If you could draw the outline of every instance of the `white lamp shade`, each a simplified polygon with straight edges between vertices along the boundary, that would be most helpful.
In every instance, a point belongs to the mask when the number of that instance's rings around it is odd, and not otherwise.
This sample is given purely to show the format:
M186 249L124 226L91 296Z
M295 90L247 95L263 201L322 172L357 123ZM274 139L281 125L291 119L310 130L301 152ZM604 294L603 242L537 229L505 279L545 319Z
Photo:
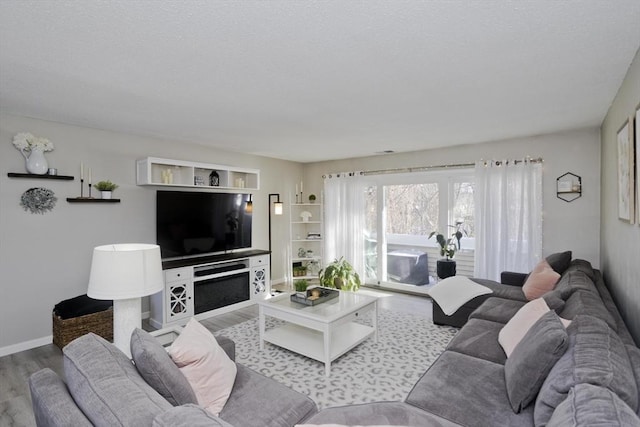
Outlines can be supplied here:
M87 296L96 299L110 299L114 300L136 298L153 294L162 290L164 286L160 249L158 245L133 243L135 244L116 244L100 246L94 248Z
M283 203L281 202L275 202L274 205L274 214L277 215L282 215L283 213Z

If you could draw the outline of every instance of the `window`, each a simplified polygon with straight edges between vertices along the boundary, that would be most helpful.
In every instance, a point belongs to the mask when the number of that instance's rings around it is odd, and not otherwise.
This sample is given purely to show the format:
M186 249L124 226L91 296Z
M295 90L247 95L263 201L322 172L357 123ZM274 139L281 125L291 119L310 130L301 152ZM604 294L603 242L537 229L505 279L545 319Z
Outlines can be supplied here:
M437 244L434 238L428 238L432 230L449 236L454 230L448 226L460 221L466 234L461 243L464 252L471 260L469 276L473 271L474 224L473 181L472 172L456 170L396 175L383 175L371 177L372 183L366 190L365 196L366 212L365 251L365 282L371 284L394 284L415 286L429 283L429 276L435 277L436 260L440 258Z

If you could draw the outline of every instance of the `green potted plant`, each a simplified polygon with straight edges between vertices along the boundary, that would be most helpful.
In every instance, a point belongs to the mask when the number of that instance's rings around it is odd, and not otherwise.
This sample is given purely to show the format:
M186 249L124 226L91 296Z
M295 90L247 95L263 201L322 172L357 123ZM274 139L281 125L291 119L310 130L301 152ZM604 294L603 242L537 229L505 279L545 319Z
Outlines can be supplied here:
M294 288L297 294L301 297L306 298L306 292L308 285L308 281L305 279L299 279L294 281Z
M339 260L337 259L332 262L319 272L319 277L321 286L349 291L357 291L361 285L360 277L351 264L342 257Z
M308 197L310 203L315 203L316 199L316 196L314 194L310 194Z
M100 181L94 185L95 189L101 192L101 198L104 199L111 199L112 192L119 187L115 184L108 180L105 181Z
M429 239L435 235L436 236L436 240L440 247L440 254L446 258L437 261L437 276L442 279L456 275L456 261L452 260L455 255L456 251L460 249L460 242L463 236L466 232L463 227L463 221L456 221L455 225L449 225L449 227L454 229L454 231L449 238L445 238L443 234L438 233L434 231L429 234Z

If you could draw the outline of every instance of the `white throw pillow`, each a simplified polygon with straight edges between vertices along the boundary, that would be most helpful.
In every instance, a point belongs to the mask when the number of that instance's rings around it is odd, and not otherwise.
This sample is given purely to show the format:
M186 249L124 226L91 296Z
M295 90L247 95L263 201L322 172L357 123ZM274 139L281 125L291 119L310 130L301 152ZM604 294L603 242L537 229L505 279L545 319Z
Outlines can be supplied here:
M217 416L223 408L229 397L234 384L237 371L236 365L227 355L217 342L214 335L196 320L192 318L187 324L182 332L169 348L168 353L187 379L193 389L198 400L198 404L211 413Z
M539 298L529 302L519 309L516 313L501 330L499 333L498 340L508 358L516 346L522 339L534 323L540 319L544 314L550 310L544 299Z

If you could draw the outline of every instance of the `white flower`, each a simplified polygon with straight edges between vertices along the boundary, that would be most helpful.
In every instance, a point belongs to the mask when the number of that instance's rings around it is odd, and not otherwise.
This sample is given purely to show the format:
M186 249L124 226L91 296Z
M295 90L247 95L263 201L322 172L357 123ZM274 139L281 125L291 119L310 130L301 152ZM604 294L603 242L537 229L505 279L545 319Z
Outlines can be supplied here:
M49 140L45 138L35 136L30 133L19 133L13 137L13 144L17 149L21 150L26 150L30 151L34 149L40 149L45 152L52 151L54 147L53 143Z

